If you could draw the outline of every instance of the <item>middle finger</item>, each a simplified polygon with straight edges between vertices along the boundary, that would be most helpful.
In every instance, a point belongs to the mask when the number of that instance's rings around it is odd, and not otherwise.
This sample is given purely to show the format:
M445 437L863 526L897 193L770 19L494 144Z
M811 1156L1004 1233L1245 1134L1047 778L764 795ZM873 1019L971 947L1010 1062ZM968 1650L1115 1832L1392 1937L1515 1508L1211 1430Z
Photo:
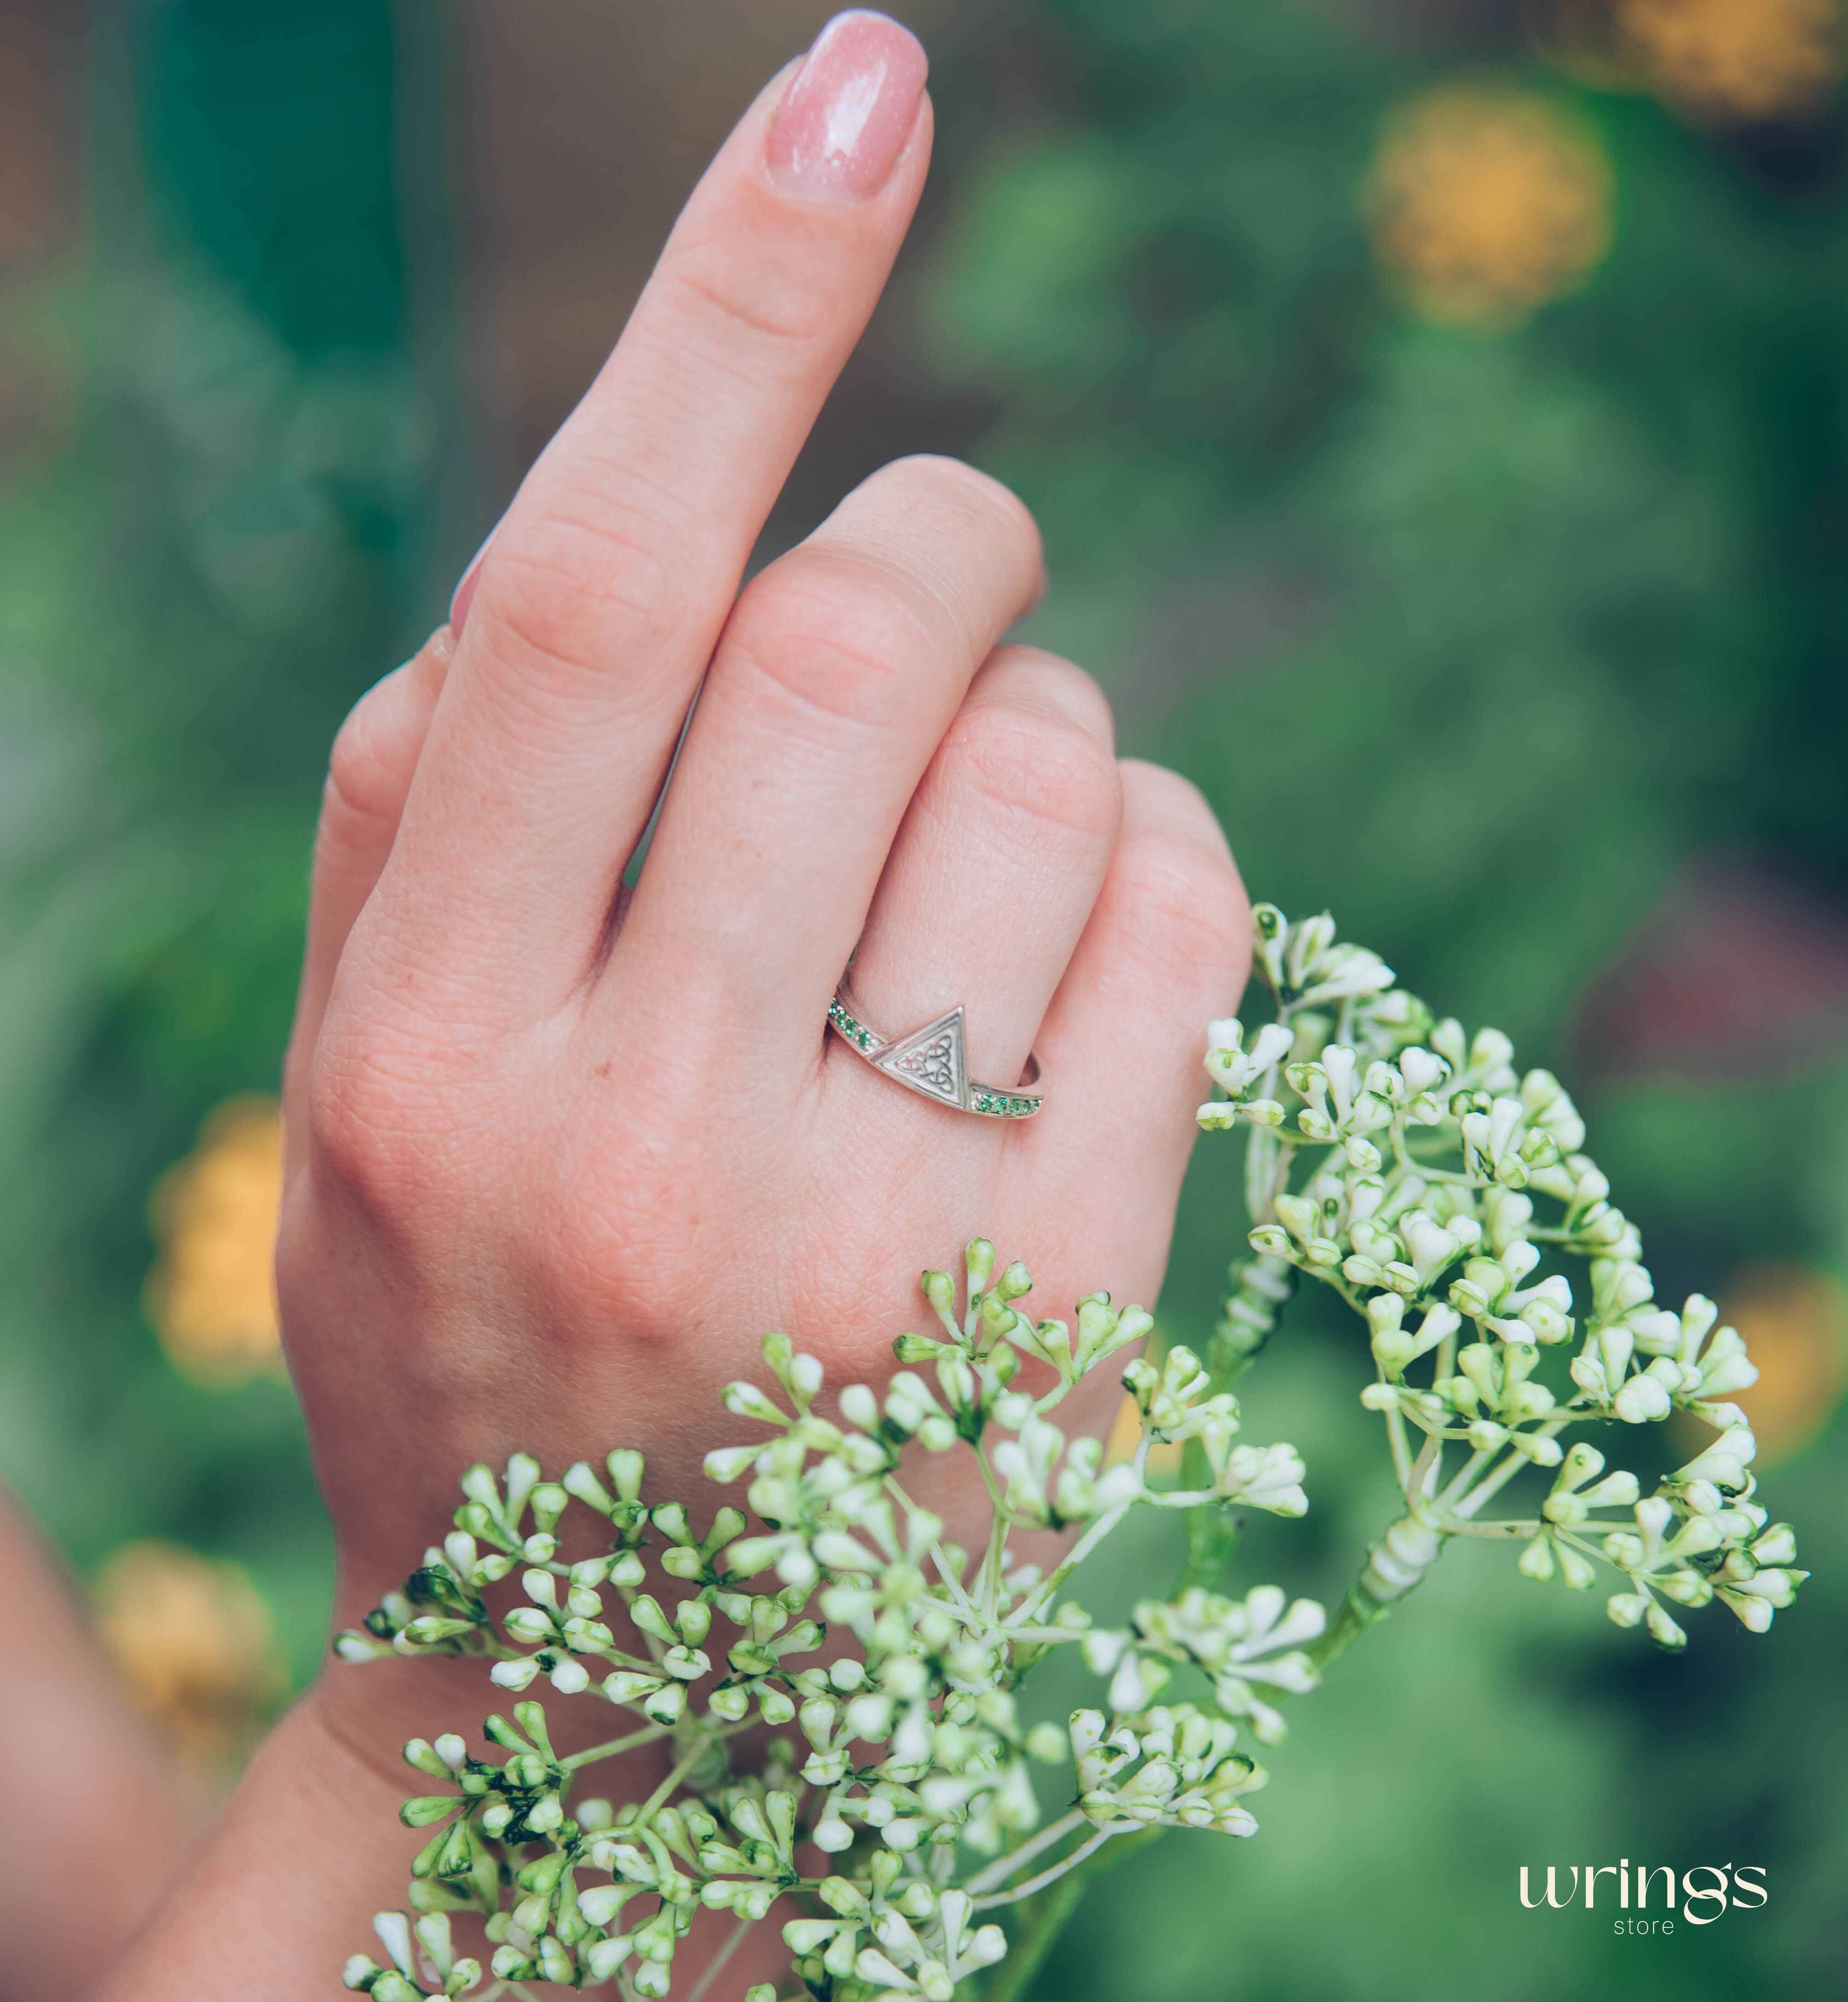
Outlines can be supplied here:
M1043 578L1038 532L1024 506L997 483L952 460L917 458L891 465L863 483L806 542L765 570L744 594L720 644L606 980L602 1007L630 1025L659 1013L661 1027L683 1031L691 1013L711 1028L749 1020L756 1058L813 1056L826 1003L859 935L901 821L976 671L999 637L1035 601Z

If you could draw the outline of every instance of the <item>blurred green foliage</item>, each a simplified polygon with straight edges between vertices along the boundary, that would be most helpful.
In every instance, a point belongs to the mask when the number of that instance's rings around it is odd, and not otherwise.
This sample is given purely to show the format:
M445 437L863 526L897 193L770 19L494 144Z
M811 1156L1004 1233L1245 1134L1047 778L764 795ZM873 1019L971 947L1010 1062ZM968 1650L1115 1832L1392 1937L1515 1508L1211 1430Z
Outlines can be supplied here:
M1715 846L1747 851L1841 902L1848 880L1843 786L1848 616L1848 214L1837 111L1813 131L1707 136L1641 99L1592 94L1530 64L1514 74L1593 120L1615 162L1616 246L1586 291L1495 337L1423 326L1396 307L1372 271L1360 193L1380 119L1445 68L1385 56L1316 11L1046 0L1034 11L1059 101L1037 127L1004 128L963 179L931 295L933 350L942 366L1004 392L984 462L1017 486L1046 525L1055 587L1037 636L1111 674L1137 741L1199 782L1231 832L1248 883L1292 911L1324 906L1439 1005L1508 1029L1528 1059L1568 1063L1574 1003L1683 863ZM1409 1997L1469 1983L1499 1996L1815 1994L1840 1967L1848 1735L1833 1703L1848 1625L1827 1582L1843 1556L1840 1426L1766 1482L1773 1512L1799 1521L1822 1588L1763 1645L1710 1628L1675 1662L1638 1652L1586 1605L1525 1586L1503 1551L1466 1550L1299 1709L1252 1845L1159 1844L1088 1907L1042 1984L1045 1994ZM1613 1084L1590 1098L1593 1148L1656 1254L1660 1292L1718 1289L1742 1259L1848 1260L1846 1076L1742 1084ZM1334 1595L1390 1508L1355 1397L1365 1364L1351 1327L1298 1300L1287 1336L1243 1386L1253 1437L1290 1437L1311 1466L1309 1522L1251 1533L1250 1576L1302 1577ZM1627 1857L1768 1862L1773 1904L1664 1942L1613 1937L1607 1917L1521 1910L1518 1867ZM1171 1333L1199 1338L1239 1214L1232 1164L1205 1147L1192 1179L1166 1306Z
M0 487L0 1146L9 1199L1 1215L0 1463L84 1568L128 1536L157 1532L241 1557L263 1571L300 1677L318 1658L329 1557L291 1397L271 1383L227 1398L182 1384L155 1350L137 1303L152 1254L145 1207L155 1175L190 1146L204 1113L231 1092L274 1089L299 960L309 839L328 745L343 710L392 658L416 595L429 456L395 219L392 23L379 0L343 0L311 10L216 3L103 11L91 81L99 145L90 238L79 264L9 306L21 336L72 399L53 450L15 462Z
M1724 846L1847 902L1848 197L1838 113L1790 131L1703 134L1649 102L1522 72L1592 120L1615 162L1616 248L1585 291L1493 337L1423 326L1394 305L1372 266L1358 197L1382 114L1449 66L1387 53L1310 5L1016 0L942 75L950 219L925 282L919 343L936 369L995 399L983 460L1021 490L1044 524L1058 589L1035 630L1109 679L1133 744L1190 772L1222 812L1254 889L1295 909L1327 905L1419 992L1562 1062L1578 996L1689 856ZM141 1317L148 1188L224 1096L271 1084L288 1027L319 772L338 717L441 604L430 554L435 385L417 358L393 161L396 50L385 0L269 5L180 0L103 14L94 69L100 153L82 265L13 311L75 382L55 448L0 473L0 1463L83 1568L131 1535L170 1534L259 1568L302 1678L318 1655L327 1550L291 1399L275 1384L209 1393L174 1376ZM1172 1837L1093 1900L1041 1987L1075 1997L1407 1999L1463 1983L1498 1997L1816 1995L1843 1960L1848 1733L1835 1697L1847 1643L1840 1425L1767 1483L1822 1576L1763 1642L1707 1620L1685 1658L1660 1660L1587 1605L1519 1582L1505 1551L1465 1550L1299 1709L1254 1843ZM1750 1083L1610 1083L1588 1104L1595 1149L1661 1258L1660 1290L1716 1289L1743 1259L1848 1260L1848 1073ZM1247 1390L1251 1435L1298 1441L1311 1463L1312 1516L1251 1533L1250 1571L1337 1594L1387 1508L1351 1332L1303 1303ZM1613 1938L1601 1917L1519 1910L1516 1868L1616 1859L1769 1864L1772 1904L1664 1943ZM1174 1334L1201 1334L1239 1229L1232 1148L1206 1148L1187 1195L1166 1311ZM1031 116L990 101L1023 64L1046 79Z

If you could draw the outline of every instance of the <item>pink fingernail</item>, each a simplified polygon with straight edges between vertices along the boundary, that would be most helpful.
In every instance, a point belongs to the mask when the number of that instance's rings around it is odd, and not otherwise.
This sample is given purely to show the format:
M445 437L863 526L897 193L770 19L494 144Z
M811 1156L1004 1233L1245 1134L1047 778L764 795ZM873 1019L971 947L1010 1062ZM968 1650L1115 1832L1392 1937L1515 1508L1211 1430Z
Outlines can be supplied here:
M453 594L449 609L448 623L453 634L460 635L476 588L480 567L500 525L497 523L495 530L491 530L465 569Z
M929 66L918 39L894 21L876 12L855 10L839 15L825 27L804 61L778 111L768 143L768 165L772 177L786 192L814 200L861 200L877 194L891 174L915 121Z

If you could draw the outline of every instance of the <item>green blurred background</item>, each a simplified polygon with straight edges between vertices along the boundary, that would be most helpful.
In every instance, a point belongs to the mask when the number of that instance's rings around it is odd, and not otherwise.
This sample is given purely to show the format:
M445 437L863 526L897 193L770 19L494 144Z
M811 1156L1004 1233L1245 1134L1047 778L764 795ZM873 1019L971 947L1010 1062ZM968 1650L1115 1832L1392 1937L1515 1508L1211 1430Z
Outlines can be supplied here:
M1848 1234L1848 145L1832 0L926 0L941 137L932 194L897 282L765 538L773 555L879 460L908 448L961 451L1015 483L1044 524L1055 588L1034 631L1106 680L1130 747L1180 766L1215 801L1255 893L1335 914L1417 989L1565 1073L1665 1293L1714 1292L1754 1343L1766 1499L1799 1526L1817 1581L1764 1641L1710 1611L1673 1660L1483 1548L1463 1549L1298 1713L1254 1843L1172 1837L1095 1896L1038 1991L1081 1999L1818 1996L1848 1992L1843 1296ZM316 1666L330 1555L291 1398L269 1358L263 1243L274 1174L271 1093L292 999L317 786L340 716L441 618L456 574L615 333L685 187L752 88L821 25L808 0L111 3L10 0L0 62L0 1472L106 1599L126 1546L234 1560L258 1582L271 1634L232 1606L221 1660L181 1662L179 1732L221 1760L273 1695L266 1654L298 1686ZM1245 1397L1252 1436L1296 1440L1311 1464L1312 1516L1251 1536L1253 1571L1333 1596L1390 1504L1349 1332L1302 1302ZM1662 1941L1612 1937L1606 1915L1521 1910L1517 1868L1618 1858L1768 1865L1771 1903ZM1172 1335L1201 1335L1239 1230L1230 1143L1201 1150L1164 1308ZM167 1647L155 1589L131 1673Z

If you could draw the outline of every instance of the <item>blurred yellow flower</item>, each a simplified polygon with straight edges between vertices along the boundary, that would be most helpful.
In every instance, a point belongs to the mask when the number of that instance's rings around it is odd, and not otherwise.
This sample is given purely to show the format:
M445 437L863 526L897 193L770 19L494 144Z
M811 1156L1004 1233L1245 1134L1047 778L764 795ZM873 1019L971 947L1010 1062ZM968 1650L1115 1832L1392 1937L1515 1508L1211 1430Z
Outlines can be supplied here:
M145 1290L147 1310L169 1358L187 1377L214 1387L229 1387L261 1371L281 1371L280 1331L271 1263L281 1201L283 1142L281 1114L274 1100L253 1096L228 1100L208 1116L194 1151L163 1174L153 1191L150 1215L159 1252Z
M245 1571L233 1561L210 1560L180 1546L148 1540L125 1545L108 1560L96 1587L96 1627L100 1638L138 1704L155 1720L189 1763L204 1774L221 1771L246 1748L287 1688L270 1613Z
M1736 1396L1759 1440L1760 1466L1791 1456L1825 1428L1848 1389L1848 1292L1825 1272L1801 1266L1760 1266L1741 1272L1719 1298L1722 1318L1738 1329L1759 1372L1758 1382Z
M1422 315L1442 323L1507 328L1579 284L1604 256L1611 242L1613 177L1608 158L1593 131L1546 96L1508 85L1473 82L1442 85L1403 104L1386 122L1369 183L1368 204L1377 257Z
M1616 0L1616 23L1620 46L1650 88L1694 116L1721 122L1749 121L1797 113L1813 106L1839 82L1844 71L1844 23L1841 0Z

